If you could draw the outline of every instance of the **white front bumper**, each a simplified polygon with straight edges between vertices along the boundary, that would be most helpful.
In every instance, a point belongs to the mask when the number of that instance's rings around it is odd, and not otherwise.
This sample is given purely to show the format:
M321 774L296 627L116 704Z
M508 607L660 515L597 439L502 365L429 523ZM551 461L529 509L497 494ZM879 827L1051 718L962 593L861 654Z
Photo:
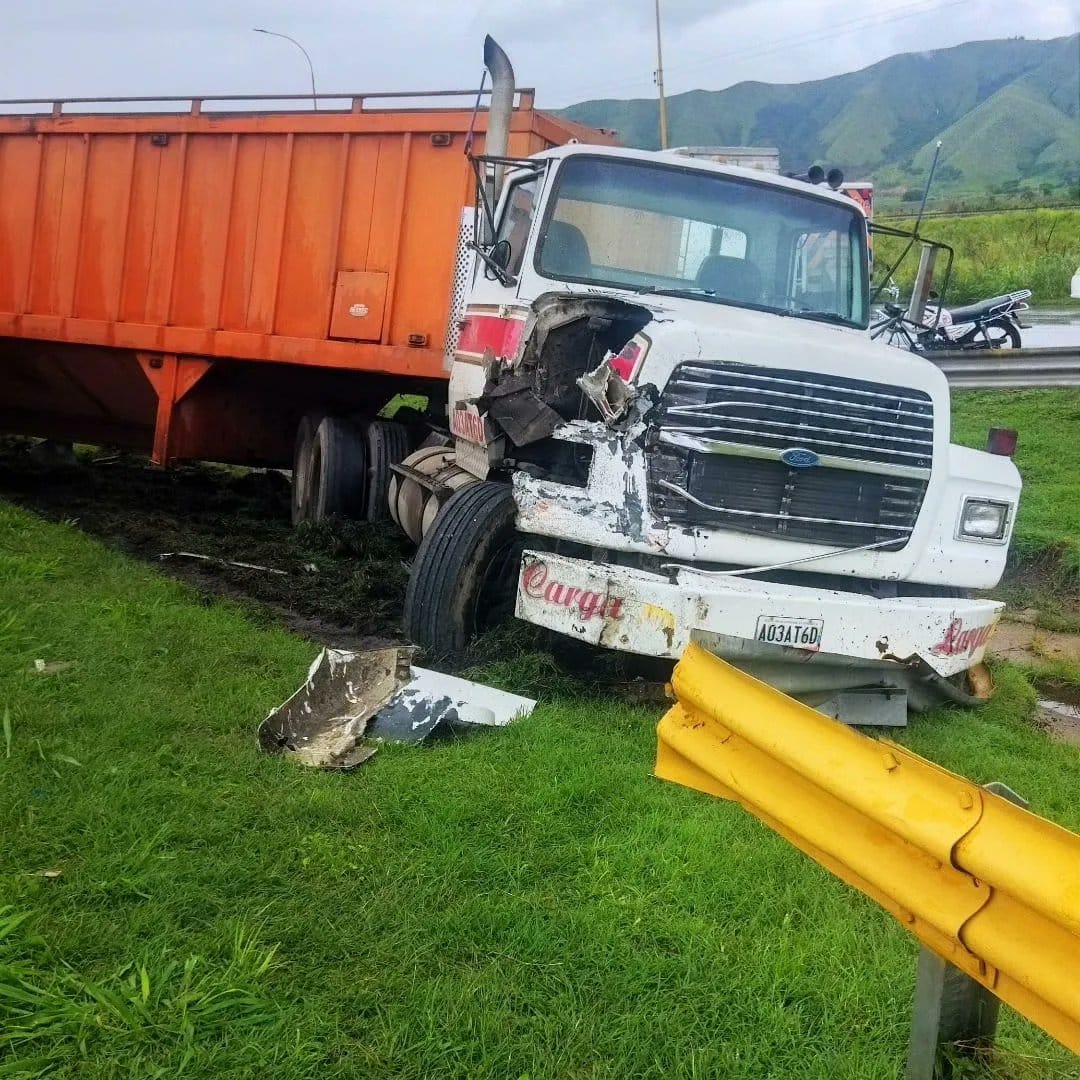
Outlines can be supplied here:
M679 571L676 582L650 572L525 550L519 575L515 615L522 620L607 648L675 660L692 640L702 640L712 635L740 641L772 656L802 664L818 655L868 661L922 659L941 676L949 677L980 662L1004 604L994 601L924 597L876 598L861 594L772 583L749 577L706 575L689 568ZM777 640L811 641L809 647L773 643Z

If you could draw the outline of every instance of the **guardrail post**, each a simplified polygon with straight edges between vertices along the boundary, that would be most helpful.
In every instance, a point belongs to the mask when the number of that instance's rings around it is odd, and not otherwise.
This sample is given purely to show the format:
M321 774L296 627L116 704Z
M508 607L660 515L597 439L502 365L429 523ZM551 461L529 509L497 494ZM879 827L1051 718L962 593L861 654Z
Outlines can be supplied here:
M905 1080L933 1080L938 1073L939 1055L948 1046L959 1055L970 1057L984 1053L993 1045L1000 1003L996 996L978 982L924 946L918 956L914 1004L905 1075ZM985 785L988 790L1025 808L1029 803L1001 782L993 782Z
M976 1055L992 1046L997 1022L999 1002L991 993L963 972L923 946L918 958L915 999L905 1076L905 1080L931 1080L935 1077L940 1051L948 1045L964 1056Z

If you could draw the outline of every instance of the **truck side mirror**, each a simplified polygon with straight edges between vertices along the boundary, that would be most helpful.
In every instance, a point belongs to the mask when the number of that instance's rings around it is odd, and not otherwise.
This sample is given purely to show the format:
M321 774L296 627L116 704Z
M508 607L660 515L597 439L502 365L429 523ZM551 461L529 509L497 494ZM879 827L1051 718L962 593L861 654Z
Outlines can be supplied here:
M511 261L512 247L508 239L500 239L494 243L485 254L485 276L490 280L501 280L503 284L509 284L510 280L503 280L505 274L499 272L505 272Z

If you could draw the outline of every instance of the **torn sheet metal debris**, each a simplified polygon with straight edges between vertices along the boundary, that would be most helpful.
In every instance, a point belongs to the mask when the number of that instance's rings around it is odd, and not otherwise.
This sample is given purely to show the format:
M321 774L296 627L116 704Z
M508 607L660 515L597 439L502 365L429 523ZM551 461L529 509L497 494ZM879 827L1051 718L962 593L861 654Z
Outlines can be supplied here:
M617 422L625 415L636 396L634 388L614 370L609 359L605 359L597 368L586 373L577 379L577 384L588 398L598 409L606 422L610 424Z
M486 390L484 400L491 420L508 435L514 446L521 447L550 437L563 421L562 416L538 395L534 387L534 377L530 374L509 376Z
M217 565L253 570L287 577L287 572L280 569L239 561L223 559L208 555L183 551L162 553L157 556L161 560L172 558L184 558L207 562Z
M269 714L260 727L260 742L266 751L290 753L300 763L328 769L353 769L375 754L377 740L413 743L465 732L481 726L504 726L517 717L531 714L535 701L460 678L411 666L414 648L398 646L358 653L325 648L312 664L306 681L285 703Z
M318 767L344 769L355 767L371 756L374 749L360 745L370 719L410 677L411 649L393 647L359 653L325 648L312 664L305 682L290 698L263 721L259 733L261 745L268 751L290 753L301 763Z
M393 696L374 718L367 732L369 737L399 742L419 742L431 736L462 734L479 726L503 727L514 719L531 714L536 701L468 680L413 666L411 681Z

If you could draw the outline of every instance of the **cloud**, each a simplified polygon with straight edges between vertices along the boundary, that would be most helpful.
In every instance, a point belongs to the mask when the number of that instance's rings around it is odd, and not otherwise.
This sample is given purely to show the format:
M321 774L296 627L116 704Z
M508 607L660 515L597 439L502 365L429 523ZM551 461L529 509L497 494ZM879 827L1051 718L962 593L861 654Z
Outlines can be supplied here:
M367 0L2 0L5 30L0 40L0 97L217 92L304 92L307 80L306 62L286 43L251 33L257 25L297 37L311 55L321 89L361 91L475 86L480 77L482 35L491 31L509 52L522 85L536 86L540 103L556 107L589 97L652 96L655 64L654 0ZM858 69L897 51L918 51L985 37L1062 35L1079 28L1080 12L1074 0L1051 0L1030 6L986 0L883 0L871 7L853 5L849 0L662 0L667 88L672 94L699 86L714 89L747 79L790 82Z
M619 37L629 34L644 34L648 39L654 34L655 20L654 0L634 0L604 3L593 0L546 0L542 3L535 0L492 0L478 5L474 21L489 19L494 27L514 33L526 31L548 38L573 36L587 30L603 27L617 31ZM673 31L691 28L727 12L760 4L762 0L662 0L662 15L664 28ZM595 43L603 48L606 43L601 39Z

